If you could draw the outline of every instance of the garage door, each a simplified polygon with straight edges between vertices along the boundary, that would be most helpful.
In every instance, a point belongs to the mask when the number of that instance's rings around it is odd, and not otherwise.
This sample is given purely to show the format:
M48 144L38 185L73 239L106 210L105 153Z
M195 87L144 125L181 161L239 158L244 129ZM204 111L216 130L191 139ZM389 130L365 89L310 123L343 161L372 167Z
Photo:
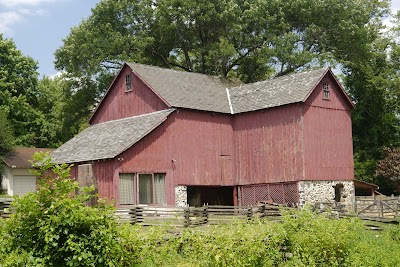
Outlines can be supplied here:
M36 190L36 177L34 176L25 176L15 175L13 181L14 191L14 195L18 195L20 196L25 195L29 192L32 192Z

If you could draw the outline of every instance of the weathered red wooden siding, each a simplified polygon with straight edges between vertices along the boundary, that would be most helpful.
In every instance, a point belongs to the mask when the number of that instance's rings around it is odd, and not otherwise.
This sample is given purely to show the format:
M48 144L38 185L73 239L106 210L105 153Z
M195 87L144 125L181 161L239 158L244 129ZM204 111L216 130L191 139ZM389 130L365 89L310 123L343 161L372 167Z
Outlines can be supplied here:
M301 120L302 112L302 108L299 103L290 105L258 111L245 113L236 115L234 119L235 153L238 183L243 185L248 184L269 183L291 181L297 181L303 177L302 130L302 124Z
M92 164L94 176L97 178L98 192L99 196L103 199L108 199L111 203L115 198L115 193L117 188L116 181L118 184L119 180L114 180L115 169L119 168L118 167L119 163L116 159L111 159L107 160L102 160L91 162L82 162L74 164L72 168L70 173L72 178L77 178L78 174L78 166L81 164L88 164L88 163Z
M108 160L102 160L94 162L93 169L94 174L97 179L98 185L98 192L100 197L110 200L116 200L116 191L118 187L119 179L114 179L115 176L118 175L117 171L120 164L116 159L110 159Z
M304 106L304 138L305 180L352 180L354 177L354 170L352 144L351 116L350 112L351 106L350 104L330 74L328 74L325 80L322 80L307 100ZM330 89L330 100L323 99L323 94L322 85L324 81L329 81Z
M166 185L167 189L166 196L168 204L175 205L175 194L174 189L176 185L234 185L233 164L233 133L231 123L232 118L228 115L179 109L170 115L167 120L132 147L118 156L122 161L115 159L95 162L93 170L99 184L98 188L100 196L118 200L118 193L119 173L166 173Z
M137 76L133 74L131 69L127 66L125 66L117 77L109 91L97 109L90 122L92 124L138 115L166 109L167 105L150 90ZM125 75L132 74L131 83L132 81L132 91L126 92L125 89Z

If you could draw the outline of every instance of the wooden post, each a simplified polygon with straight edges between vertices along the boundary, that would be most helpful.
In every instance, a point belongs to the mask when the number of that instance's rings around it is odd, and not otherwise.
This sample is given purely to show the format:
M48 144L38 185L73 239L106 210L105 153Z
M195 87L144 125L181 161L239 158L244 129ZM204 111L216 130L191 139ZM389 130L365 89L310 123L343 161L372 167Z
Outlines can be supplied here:
M379 210L379 217L383 218L383 209L382 200L381 199L378 203L380 204L378 206Z
M266 204L265 203L261 206L260 213L261 211L261 216L259 216L263 218L266 217Z
M190 212L189 207L185 207L187 208L184 208L184 219L185 217L184 223L184 227L189 227L190 225Z
M133 224L133 225L137 223L137 220L136 207L134 207L130 209L131 220L131 224Z
M238 195L237 186L234 186L233 189L233 203L235 207L238 206Z
M252 219L253 216L252 205L248 207L247 214L248 220Z
M400 194L399 196L396 207L397 211L400 212Z
M208 203L207 205L203 205L204 209L203 213L204 211L204 214L203 215L205 219L204 220L204 224L207 224L209 220L209 216Z
M355 196L354 199L354 211L357 215L357 200Z
M145 222L144 221L143 212L143 208L138 206L136 206L135 209L136 222L141 223Z

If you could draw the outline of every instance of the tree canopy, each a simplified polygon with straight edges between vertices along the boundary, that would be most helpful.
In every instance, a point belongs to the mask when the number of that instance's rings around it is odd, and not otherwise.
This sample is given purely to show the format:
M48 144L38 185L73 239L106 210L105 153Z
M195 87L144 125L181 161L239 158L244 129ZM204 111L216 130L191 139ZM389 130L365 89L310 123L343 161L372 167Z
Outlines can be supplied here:
M137 1L121 0L102 0L92 11L92 15L71 30L62 47L56 51L56 67L79 76L84 74L93 75L119 68L121 62L129 60L137 62L227 77L238 77L245 82L251 82L266 78L271 75L282 75L306 67L326 62L356 61L368 53L370 43L378 32L375 24L387 11L388 1L322 0L271 1L215 0L210 1L198 0L189 1L181 0L141 0Z
M50 82L47 77L39 81L37 69L37 62L30 57L24 55L16 47L15 43L10 39L5 39L0 33L0 124L1 130L0 145L0 149L14 145L21 146L55 147L61 144L59 131L57 132L58 118L54 117L53 109L57 109L58 104L57 87L49 87Z

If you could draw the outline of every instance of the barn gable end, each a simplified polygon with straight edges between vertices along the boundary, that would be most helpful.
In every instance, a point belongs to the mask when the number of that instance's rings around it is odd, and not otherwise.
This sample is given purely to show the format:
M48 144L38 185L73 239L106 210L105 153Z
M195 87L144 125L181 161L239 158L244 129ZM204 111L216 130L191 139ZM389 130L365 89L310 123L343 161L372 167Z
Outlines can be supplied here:
M353 160L351 122L351 116L350 111L353 106L332 74L329 72L325 74L307 99L303 108L304 140L305 172L305 178L309 180L348 180L353 178Z
M142 79L135 74L129 66L125 64L121 69L119 73L114 80L89 121L91 125L103 122L130 117L138 115L145 114L166 109L170 107L169 104L155 94ZM127 76L130 80L130 90L126 89L127 83Z

